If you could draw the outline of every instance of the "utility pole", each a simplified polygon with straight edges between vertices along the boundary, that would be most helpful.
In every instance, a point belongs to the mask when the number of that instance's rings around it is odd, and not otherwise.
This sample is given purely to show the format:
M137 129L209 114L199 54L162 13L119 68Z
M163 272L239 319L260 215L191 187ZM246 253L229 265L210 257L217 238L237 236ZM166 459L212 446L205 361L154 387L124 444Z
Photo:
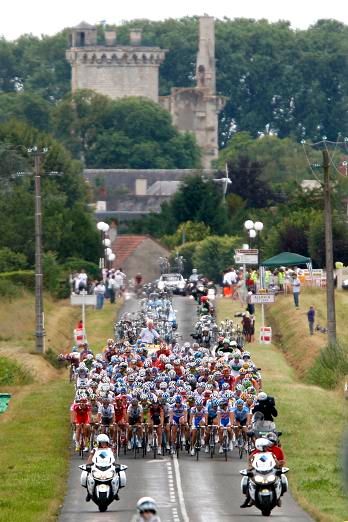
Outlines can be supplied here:
M331 186L329 170L329 155L327 150L323 150L324 190L324 207L325 229L325 242L326 264L326 284L327 306L327 314L328 336L329 345L334 345L336 342L336 325L335 302L334 274L333 263L333 248L332 225L331 189Z
M35 306L36 328L35 334L36 338L36 351L39 353L44 353L45 349L45 344L44 339L45 335L44 322L43 295L43 278L42 255L42 216L41 193L41 162L42 156L47 153L47 149L40 150L35 146L27 151L34 156L34 168L35 190Z

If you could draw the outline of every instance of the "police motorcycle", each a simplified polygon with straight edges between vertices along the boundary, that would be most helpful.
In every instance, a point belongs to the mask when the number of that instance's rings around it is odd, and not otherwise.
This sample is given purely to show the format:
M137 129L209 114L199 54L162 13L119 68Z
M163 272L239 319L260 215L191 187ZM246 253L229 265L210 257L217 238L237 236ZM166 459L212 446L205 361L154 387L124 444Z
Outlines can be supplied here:
M114 457L113 453L110 448L96 448L91 464L80 465L79 467L82 471L80 479L81 486L87 489L86 501L92 500L98 507L100 512L105 512L110 504L115 500L119 500L118 491L122 488L126 486L126 470L129 466L117 464ZM102 436L104 442L108 442L109 438L105 435L100 434L96 440L100 444Z
M260 452L255 454L252 463L251 468L241 470L240 473L243 477L241 483L241 489L243 494L249 499L250 505L253 505L260 510L263 516L270 516L271 512L276 506L281 506L280 498L288 489L288 482L285 475L290 469L285 467L278 468L274 457L271 452L267 451L270 441L265 438L258 438L255 443L255 447Z

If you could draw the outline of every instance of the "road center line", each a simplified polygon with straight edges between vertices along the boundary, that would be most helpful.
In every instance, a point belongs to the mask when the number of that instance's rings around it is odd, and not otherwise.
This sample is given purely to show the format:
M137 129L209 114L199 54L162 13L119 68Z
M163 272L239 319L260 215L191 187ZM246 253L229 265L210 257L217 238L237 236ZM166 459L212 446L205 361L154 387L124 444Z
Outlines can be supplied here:
M185 503L182 487L180 473L179 463L177 458L176 455L173 455L173 462L175 474L177 490L178 494L178 503L179 503L182 516L182 521L185 522L189 522L189 519L186 508Z

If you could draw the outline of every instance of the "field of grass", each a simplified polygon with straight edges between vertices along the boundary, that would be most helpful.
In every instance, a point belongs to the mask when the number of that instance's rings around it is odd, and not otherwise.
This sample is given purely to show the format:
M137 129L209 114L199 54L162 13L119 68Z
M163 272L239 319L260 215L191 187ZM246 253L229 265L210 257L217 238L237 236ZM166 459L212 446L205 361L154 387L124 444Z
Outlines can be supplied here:
M44 522L56 520L57 513L65 493L69 459L69 443L70 431L68 407L73 397L73 389L67 378L67 370L57 371L40 354L33 354L34 342L33 334L34 326L34 299L32 294L26 294L8 304L0 303L0 322L8 321L0 345L0 391L13 393L8 411L0 416L0 464L2 472L2 482L0 490L0 520L22 522ZM68 301L55 301L47 297L45 301L47 340L46 344L53 352L65 352L73 345L72 333L81 311L79 307L70 307ZM119 301L116 305L106 304L103 310L88 309L86 321L89 342L95 352L101 351L107 338L113 336L113 324L123 301Z
M103 309L101 310L88 309L86 316L86 323L88 342L94 353L98 353L104 349L106 345L106 339L114 337L114 329L113 327L120 309L123 303L123 299L119 299L114 305L107 301Z
M255 361L262 369L263 383L264 390L275 397L279 414L276 426L283 432L282 441L288 464L291 470L289 478L292 493L302 506L319 522L342 522L348 518L348 499L343 492L342 467L342 447L343 433L346 423L348 406L343 397L343 393L336 391L326 391L319 387L305 384L299 380L297 371L288 364L282 352L275 345L261 345L256 342L248 345ZM239 304L227 299L219 299L217 306L219 320L233 316L234 312L241 309ZM289 311L289 302L286 307L274 308L274 313L278 314L279 322L285 325ZM289 342L297 349L298 338L293 344L290 337ZM289 336L285 328L284 335ZM304 331L301 337L306 337Z
M0 468L2 472L0 495L0 519L4 521L29 522L41 522L53 521L64 494L68 465L69 416L67 407L72 398L72 388L66 379L60 379L48 383L44 386L38 385L29 385L26 391L17 393L16 400L11 400L9 412L0 416Z

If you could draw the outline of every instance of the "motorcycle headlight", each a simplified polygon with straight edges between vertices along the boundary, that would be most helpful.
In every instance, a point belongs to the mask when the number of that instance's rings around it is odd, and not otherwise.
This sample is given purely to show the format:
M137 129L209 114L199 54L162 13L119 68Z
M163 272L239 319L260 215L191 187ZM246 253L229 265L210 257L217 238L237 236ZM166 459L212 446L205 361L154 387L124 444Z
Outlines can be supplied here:
M103 472L102 472L98 470L94 470L93 473L93 477L98 480L102 481L112 479L114 474L115 473L111 470Z
M254 478L255 483L258 484L262 484L264 480L264 477L261 475L255 475Z
M271 474L265 477L265 483L269 484L274 482L276 480L276 476L273 474Z

